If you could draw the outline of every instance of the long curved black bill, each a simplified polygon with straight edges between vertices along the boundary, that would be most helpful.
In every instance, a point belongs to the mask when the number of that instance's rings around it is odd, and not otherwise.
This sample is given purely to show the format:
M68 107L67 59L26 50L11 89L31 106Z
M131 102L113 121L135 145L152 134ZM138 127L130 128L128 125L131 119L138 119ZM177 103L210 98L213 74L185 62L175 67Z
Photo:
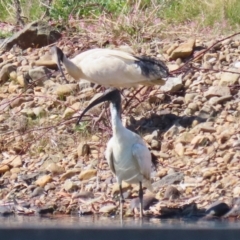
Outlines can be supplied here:
M76 125L78 125L85 113L92 108L98 104L99 104L106 101L111 101L116 94L120 94L119 90L115 88L111 88L107 90L100 96L100 97L96 99L87 106L84 110L79 117L77 122Z
M61 62L63 61L63 57L64 55L62 51L62 50L55 46L54 45L51 49L52 54L54 54L56 58L57 62L58 69L59 69L61 73L63 78L64 78L65 81L67 81L67 80L61 66Z

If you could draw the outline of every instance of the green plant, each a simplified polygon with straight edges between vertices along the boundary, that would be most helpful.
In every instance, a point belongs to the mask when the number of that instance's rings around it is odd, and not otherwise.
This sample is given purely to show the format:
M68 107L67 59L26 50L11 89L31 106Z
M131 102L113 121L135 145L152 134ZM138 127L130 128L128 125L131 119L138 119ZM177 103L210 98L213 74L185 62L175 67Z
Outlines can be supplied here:
M225 25L227 30L240 25L240 0L234 0L151 0L83 0L79 1L71 0L54 0L49 7L48 0L35 0L29 1L25 0L21 0L21 15L25 23L39 19L48 10L50 17L54 20L61 21L66 23L70 20L85 21L96 21L97 28L103 28L108 25L112 27L112 31L117 35L121 35L126 32L131 37L141 37L142 33L151 35L152 32L156 32L156 22L163 21L165 26L174 26L185 24L193 24L197 29L206 27L220 26L219 30L223 30ZM16 22L16 12L14 0L0 0L1 21L7 21Z
M81 136L87 137L90 133L90 126L89 122L80 122L78 126L75 127L75 129L76 131L81 133L83 135Z
M5 38L10 37L12 34L8 32L2 31L0 31L0 38L4 39Z
M170 22L179 23L183 23L187 21L195 21L199 24L203 26L212 26L218 23L225 25L224 23L228 22L228 24L235 25L240 23L240 18L239 14L240 8L240 2L237 0L210 0L206 1L198 0L194 1L188 0L166 0L164 6L159 13L160 13L162 17Z
M114 1L108 0L85 0L81 1L69 0L56 0L52 6L50 12L50 16L55 19L61 19L66 21L67 20L72 17L77 18L81 18L96 15L94 16L98 16L104 12L106 12L112 14L116 14L120 12L125 5L125 1L121 0L112 0Z

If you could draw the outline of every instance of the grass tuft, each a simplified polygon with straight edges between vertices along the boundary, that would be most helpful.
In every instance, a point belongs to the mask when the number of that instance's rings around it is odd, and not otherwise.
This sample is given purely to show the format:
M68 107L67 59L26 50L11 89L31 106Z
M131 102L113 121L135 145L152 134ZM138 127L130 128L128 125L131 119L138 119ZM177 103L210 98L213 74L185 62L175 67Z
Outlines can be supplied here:
M125 32L130 36L139 37L148 30L151 33L156 31L156 26L159 23L161 31L162 25L172 24L176 25L185 24L190 22L194 24L199 28L219 26L219 29L226 30L239 27L240 21L240 0L234 0L152 0L84 0L80 1L70 0L54 0L49 7L48 0L43 0L40 2L36 0L29 1L25 0L21 0L22 14L25 20L29 22L38 19L43 16L48 8L49 17L53 20L68 22L72 20L85 21L90 20L94 20L98 22L100 26L110 25L117 34L121 31ZM15 15L14 0L0 0L1 21L10 20L14 21Z

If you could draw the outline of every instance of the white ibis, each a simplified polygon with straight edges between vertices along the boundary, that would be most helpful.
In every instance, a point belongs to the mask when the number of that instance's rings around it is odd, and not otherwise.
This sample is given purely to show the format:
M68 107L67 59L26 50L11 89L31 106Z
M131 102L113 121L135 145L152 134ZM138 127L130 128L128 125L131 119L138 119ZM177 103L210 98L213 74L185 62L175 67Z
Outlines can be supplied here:
M150 178L151 170L151 153L142 139L139 135L125 128L122 123L121 118L121 98L120 91L115 88L106 91L103 95L98 98L91 103L87 107L81 114L77 123L78 125L83 115L90 109L96 105L102 102L107 101L111 101L110 111L111 109L111 119L112 125L113 135L107 144L107 148L105 154L106 158L111 170L116 177L117 181L119 185L120 195L120 200L121 218L122 216L122 209L124 200L123 196L122 187L122 181L135 184L139 184L140 213L141 218L143 215L143 193L142 184L146 187L152 192L152 187Z
M72 59L68 59L59 47L53 46L50 51L53 60L57 65L63 76L66 79L61 66L61 61L69 74L76 80L83 79L107 87L130 87L138 85L144 85L148 86L159 85L164 85L169 74L167 66L161 61L150 57L144 56L137 57L130 53L119 50L107 49L94 49L88 50L79 54Z

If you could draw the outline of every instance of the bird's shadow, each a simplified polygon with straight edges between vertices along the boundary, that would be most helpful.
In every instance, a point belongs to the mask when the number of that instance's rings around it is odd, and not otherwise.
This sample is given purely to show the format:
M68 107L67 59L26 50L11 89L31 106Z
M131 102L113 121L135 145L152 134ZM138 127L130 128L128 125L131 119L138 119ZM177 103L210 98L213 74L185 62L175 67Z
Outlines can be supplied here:
M166 132L173 126L177 124L185 128L187 128L191 127L194 120L198 121L200 124L200 122L204 122L208 119L197 116L178 116L172 113L162 114L159 115L155 113L153 113L148 117L142 117L141 119L137 120L133 117L131 117L129 122L126 127L130 130L137 133L146 134L151 134L153 131L158 130L162 133Z

